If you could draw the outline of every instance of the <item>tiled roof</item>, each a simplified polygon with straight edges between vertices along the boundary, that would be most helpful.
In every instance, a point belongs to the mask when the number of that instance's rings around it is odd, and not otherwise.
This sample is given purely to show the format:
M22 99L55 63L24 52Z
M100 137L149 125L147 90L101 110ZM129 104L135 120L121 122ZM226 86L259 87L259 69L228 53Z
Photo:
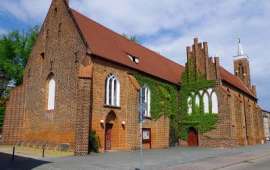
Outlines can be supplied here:
M106 59L129 67L169 82L175 84L179 84L181 80L181 76L184 70L183 66L174 62L159 54L132 41L131 41L117 33L99 24L76 11L71 8L71 12L83 36L87 43L92 54L93 54ZM240 79L221 67L220 70L221 78L235 87L248 94L254 96L252 93L244 84ZM132 61L129 57L134 57L140 60L138 63Z
M133 42L118 34L110 30L90 19L73 10L72 9L72 13L86 41L89 46L91 53L104 58L130 67L170 82L176 84L180 82L182 71L185 69L180 65L164 57L159 54L148 49L138 44ZM136 57L139 59L139 63L132 62L128 55Z
M243 82L242 80L228 71L222 67L220 67L220 72L221 78L224 82L225 81L233 86L250 95L254 97L255 97L254 95L249 89Z

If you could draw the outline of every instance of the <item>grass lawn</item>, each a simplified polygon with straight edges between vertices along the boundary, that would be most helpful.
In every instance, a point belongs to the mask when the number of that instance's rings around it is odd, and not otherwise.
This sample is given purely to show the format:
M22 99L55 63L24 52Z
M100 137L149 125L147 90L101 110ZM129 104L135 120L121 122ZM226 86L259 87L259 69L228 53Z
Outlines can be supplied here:
M24 156L37 157L41 158L42 156L42 149L38 148L34 148L21 146L16 146L15 149L15 154L17 155ZM54 158L61 157L72 156L75 154L72 152L66 152L54 150L45 150L45 157L48 158ZM0 145L0 152L11 154L12 154L13 148L13 146L9 145Z

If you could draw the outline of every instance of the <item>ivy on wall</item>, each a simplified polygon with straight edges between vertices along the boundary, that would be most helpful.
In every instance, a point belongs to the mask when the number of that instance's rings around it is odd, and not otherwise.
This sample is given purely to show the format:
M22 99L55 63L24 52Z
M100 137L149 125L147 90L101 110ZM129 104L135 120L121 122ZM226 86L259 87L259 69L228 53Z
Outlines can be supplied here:
M200 103L198 106L195 102L195 96L197 95L193 95L192 101L192 112L188 114L188 107L190 103L188 103L188 99L191 95L192 93L197 94L202 90L206 90L215 86L215 81L211 80L206 80L203 75L202 75L196 71L191 61L188 61L187 66L188 69L186 69L182 76L182 81L180 93L180 109L181 109L179 137L184 140L186 140L188 135L188 132L189 128L193 127L193 128L197 129L198 133L202 134L207 132L215 128L215 126L218 120L218 118L217 114L209 113L205 113L204 110L203 96L200 95Z
M157 119L161 117L162 116L168 117L170 120L170 134L169 132L170 138L170 145L174 145L178 140L179 136L179 121L178 123L179 117L179 104L177 100L178 98L179 90L177 85L175 85L156 80L157 79L150 78L149 76L145 76L138 73L137 72L134 76L139 83L141 87L146 86L150 89L151 99L151 116L153 119Z
M189 128L193 127L194 128L198 130L198 133L202 134L207 132L215 128L215 126L218 120L218 118L217 114L206 113L198 112L193 112L193 113L189 115L187 114L183 115L182 120L180 125L181 125L180 129L180 133L179 137L184 140L187 140Z
M0 107L0 130L3 126L4 116L5 108L1 106Z
M8 99L8 95L10 90L5 90L5 96L4 94L1 98L0 96L0 130L3 126L4 118L5 109L6 107L5 106Z
M173 144L177 142L179 138L185 140L187 139L188 131L190 127L196 128L200 134L210 131L215 128L218 118L217 114L208 113L204 113L204 105L203 100L201 95L200 104L201 108L195 104L195 99L192 100L192 113L188 115L188 98L192 92L196 94L201 90L206 90L215 86L215 81L207 80L204 77L204 76L196 72L192 66L191 62L188 62L188 69L186 69L182 76L182 84L178 86L160 81L151 77L136 73L134 75L141 87L146 86L150 89L151 93L151 116L153 119L157 119L164 115L170 119L170 143Z
M167 83L156 80L147 76L141 75L143 74L136 73L134 75L141 87L146 86L150 89L151 97L151 116L153 119L157 119L164 115L164 116L169 117L176 115L177 111L177 95L178 93L177 86Z

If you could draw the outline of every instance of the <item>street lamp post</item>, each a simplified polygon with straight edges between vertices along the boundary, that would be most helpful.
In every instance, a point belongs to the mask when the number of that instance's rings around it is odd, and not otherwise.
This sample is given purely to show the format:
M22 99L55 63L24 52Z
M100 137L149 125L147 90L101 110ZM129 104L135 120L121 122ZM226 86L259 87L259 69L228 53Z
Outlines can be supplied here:
M146 107L145 103L140 99L139 113L139 117L140 131L140 136L139 134L140 142L140 170L144 170L144 166L143 153L143 127L144 115L144 111Z

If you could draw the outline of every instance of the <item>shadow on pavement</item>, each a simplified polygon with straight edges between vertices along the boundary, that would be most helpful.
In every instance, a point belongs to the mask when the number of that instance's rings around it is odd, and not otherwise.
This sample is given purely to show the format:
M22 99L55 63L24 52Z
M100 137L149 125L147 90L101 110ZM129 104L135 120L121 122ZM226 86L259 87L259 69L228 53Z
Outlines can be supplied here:
M3 153L0 153L0 170L29 170L42 165L44 164L51 163L49 162L40 160L24 157L19 156L15 156L15 158L16 159L12 160L12 155Z

